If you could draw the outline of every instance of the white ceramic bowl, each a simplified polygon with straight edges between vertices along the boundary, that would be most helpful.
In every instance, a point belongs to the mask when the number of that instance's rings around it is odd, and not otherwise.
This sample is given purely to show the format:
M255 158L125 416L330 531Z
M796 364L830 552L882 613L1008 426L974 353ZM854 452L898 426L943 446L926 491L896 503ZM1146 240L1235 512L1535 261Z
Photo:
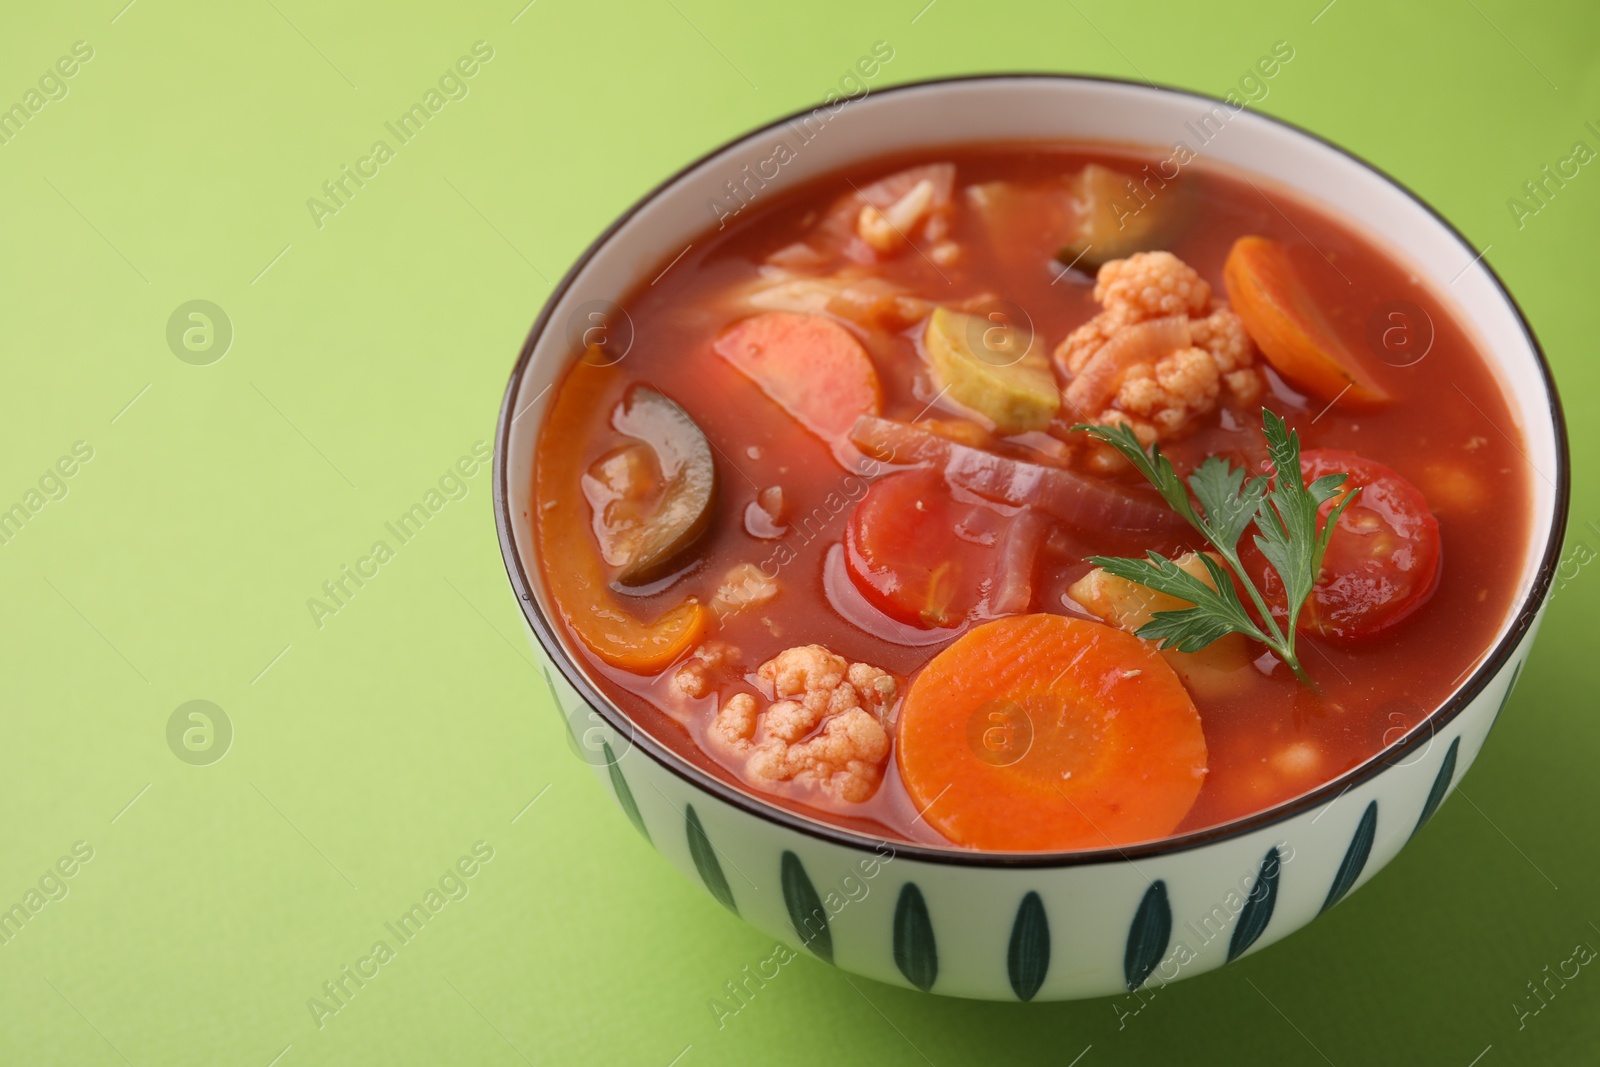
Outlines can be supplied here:
M1297 930L1374 874L1420 829L1474 760L1530 649L1556 562L1567 512L1568 470L1565 431L1550 371L1520 310L1475 249L1421 200L1369 165L1297 128L1210 98L1141 84L1054 75L1005 75L912 84L780 120L707 155L645 196L594 242L549 297L515 365L499 418L495 474L496 514L505 563L551 688L579 750L640 832L674 865L751 925L862 976L948 995L995 999L1068 999L1113 994L1210 970ZM1495 366L1523 435L1534 504L1515 604L1482 661L1425 723L1382 754L1299 798L1226 825L1130 848L1060 854L994 854L883 842L784 811L703 772L633 725L604 697L552 616L531 541L529 495L537 431L555 380L574 351L571 324L584 322L585 309L608 306L715 222L706 205L726 197L725 183L773 156L780 140L794 151L762 196L886 152L1016 138L1137 142L1164 158L1176 140L1196 147L1196 129L1217 130L1200 155L1266 177L1376 236L1449 300Z

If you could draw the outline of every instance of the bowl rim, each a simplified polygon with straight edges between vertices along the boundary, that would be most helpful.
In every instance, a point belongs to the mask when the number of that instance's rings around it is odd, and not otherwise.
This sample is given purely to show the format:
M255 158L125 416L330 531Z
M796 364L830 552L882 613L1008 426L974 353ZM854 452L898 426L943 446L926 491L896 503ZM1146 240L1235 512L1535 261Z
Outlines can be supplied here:
M1463 711L1503 669L1525 637L1548 598L1559 557L1570 506L1570 457L1566 422L1549 362L1523 310L1489 262L1447 218L1409 187L1363 157L1292 121L1251 109L1256 116L1331 149L1380 177L1423 209L1479 263L1512 313L1537 361L1556 444L1554 519L1535 576L1506 633L1455 693L1404 736L1354 768L1297 797L1233 820L1190 832L1123 847L1047 852L978 851L882 838L826 823L765 801L702 770L640 728L589 682L567 655L535 597L511 529L507 454L515 399L534 350L555 308L584 268L628 221L684 176L735 145L810 114L814 104L729 138L691 160L633 202L587 246L547 297L524 342L503 396L495 434L493 489L496 529L507 574L526 620L543 649L582 699L656 762L692 786L755 817L834 845L868 851L887 844L897 857L956 867L1001 868L1062 868L1117 863L1180 853L1248 835L1294 818L1370 780L1411 755L1425 733L1428 742ZM862 94L852 100L961 83L1040 80L1116 85L1231 107L1221 97L1141 79L1067 73L1019 71L938 77L899 83Z

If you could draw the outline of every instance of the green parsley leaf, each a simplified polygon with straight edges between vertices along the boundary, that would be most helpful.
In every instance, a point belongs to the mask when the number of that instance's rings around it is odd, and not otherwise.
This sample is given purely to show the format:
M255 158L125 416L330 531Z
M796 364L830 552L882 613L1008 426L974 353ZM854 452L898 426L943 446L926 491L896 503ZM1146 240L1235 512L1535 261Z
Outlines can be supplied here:
M1154 613L1137 636L1160 641L1160 648L1194 652L1227 634L1238 632L1269 647L1305 684L1314 686L1295 653L1296 623L1306 600L1310 596L1338 518L1361 490L1344 491L1347 474L1325 475L1306 487L1301 472L1299 439L1278 415L1263 407L1263 431L1274 472L1272 480L1263 475L1247 479L1247 471L1215 455L1198 465L1184 484L1156 444L1147 450L1127 424L1074 426L1116 449L1153 485L1167 503L1204 537L1224 563L1203 552L1200 556L1214 584L1209 585L1154 551L1144 559L1094 557L1089 560L1113 575L1190 603L1192 607ZM1282 581L1285 602L1274 612L1247 574L1238 554L1238 541L1253 524L1257 532L1252 540ZM1344 493L1319 531L1318 516L1321 506ZM1236 585L1245 591L1256 611L1254 619L1237 594Z
M1213 456L1203 461L1189 477L1188 485L1204 511L1204 532L1210 541L1224 551L1232 551L1244 531L1255 518L1257 510L1269 484L1266 476L1258 476L1245 483L1245 468L1231 466L1223 457Z

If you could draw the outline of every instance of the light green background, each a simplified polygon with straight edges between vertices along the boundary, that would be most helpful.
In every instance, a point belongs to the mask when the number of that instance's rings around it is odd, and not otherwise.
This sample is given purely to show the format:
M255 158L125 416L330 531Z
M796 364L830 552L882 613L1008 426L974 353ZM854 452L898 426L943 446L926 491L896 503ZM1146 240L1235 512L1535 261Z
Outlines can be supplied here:
M1003 68L1097 72L1225 93L1279 39L1296 49L1259 107L1317 130L1398 175L1455 221L1502 273L1540 333L1565 393L1577 463L1572 544L1598 548L1595 318L1600 167L1590 164L1519 230L1505 201L1600 122L1600 22L1590 5L1471 0L1401 6L1362 0L1176 5L1161 14L1119 3L788 3L752 8L694 0L380 5L102 0L10 6L0 38L0 103L16 100L78 39L95 55L0 153L1 508L18 501L80 439L95 455L1 552L0 904L10 905L79 840L95 855L0 953L0 1064L491 1064L994 1063L1576 1064L1600 1058L1600 974L1588 967L1520 1029L1515 1004L1582 941L1600 948L1600 728L1595 721L1600 565L1575 568L1490 746L1426 832L1371 884L1313 927L1233 967L1163 990L1135 1017L1132 1001L1022 1006L951 1002L859 981L802 958L719 1030L706 1002L772 947L650 852L567 746L525 645L497 551L485 471L319 630L305 604L491 430L506 374L541 300L594 234L652 184L720 141L819 98L879 39L896 51L875 84ZM319 231L305 204L479 39L495 49L463 100L451 102ZM305 1004L480 839L495 850L469 887L320 1030ZM227 757L208 767L181 763L165 741L169 715L192 698L223 707L236 732ZM236 334L221 362L192 367L167 348L167 318L193 298L224 307Z

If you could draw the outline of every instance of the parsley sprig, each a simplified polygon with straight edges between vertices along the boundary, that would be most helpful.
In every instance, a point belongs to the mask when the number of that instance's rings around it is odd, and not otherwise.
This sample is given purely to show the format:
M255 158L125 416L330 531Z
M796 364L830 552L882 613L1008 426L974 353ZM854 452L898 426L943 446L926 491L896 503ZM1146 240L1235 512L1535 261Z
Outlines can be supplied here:
M1230 633L1238 632L1269 647L1305 685L1316 688L1295 651L1296 622L1319 572L1328 543L1340 515L1361 490L1350 490L1333 508L1319 533L1317 519L1321 505L1339 495L1348 475L1326 475L1306 486L1301 475L1299 439L1275 413L1263 408L1263 431L1275 477L1260 475L1246 480L1246 470L1217 455L1205 459L1183 482L1157 444L1147 450L1127 424L1075 426L1118 450L1155 488L1166 502L1205 538L1227 567L1205 552L1199 556L1211 579L1210 585L1157 552L1149 551L1144 559L1094 556L1088 561L1118 577L1192 603L1191 607L1155 613L1136 635L1160 642L1160 648L1193 652ZM1281 624L1243 567L1237 550L1241 536L1254 525L1254 542L1280 579L1284 590ZM1257 612L1254 618L1239 598L1235 583L1244 590Z

